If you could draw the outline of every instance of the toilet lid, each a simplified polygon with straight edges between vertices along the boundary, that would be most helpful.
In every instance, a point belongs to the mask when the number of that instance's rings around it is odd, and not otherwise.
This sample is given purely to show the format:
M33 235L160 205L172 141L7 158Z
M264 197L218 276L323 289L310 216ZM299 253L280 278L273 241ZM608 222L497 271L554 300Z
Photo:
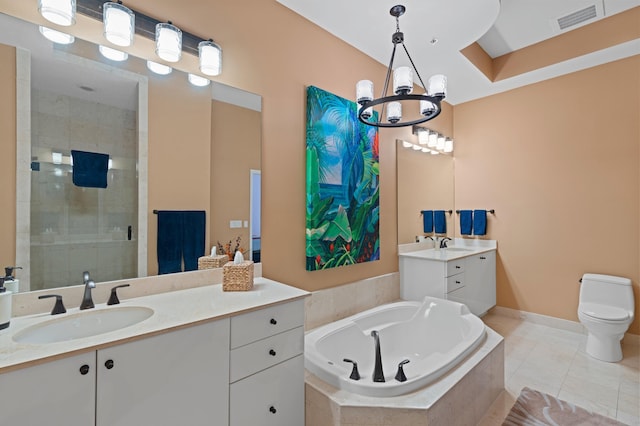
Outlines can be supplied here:
M627 320L629 316L628 312L621 308L611 306L592 303L582 303L581 306L580 311L584 314L594 318L612 321L618 321Z

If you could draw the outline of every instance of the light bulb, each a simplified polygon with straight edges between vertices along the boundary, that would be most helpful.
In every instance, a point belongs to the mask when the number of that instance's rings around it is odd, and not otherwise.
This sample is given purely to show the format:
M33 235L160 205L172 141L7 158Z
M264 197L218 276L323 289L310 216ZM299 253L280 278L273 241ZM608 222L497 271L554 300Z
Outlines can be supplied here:
M188 75L188 80L191 84L195 86L202 87L206 86L210 84L210 80L207 79L197 75L190 73Z
M180 29L168 22L169 23L158 23L156 26L156 54L162 59L168 62L176 62L181 59L182 45L182 32Z
M172 72L172 68L170 66L162 64L148 60L147 63L147 68L151 71L157 74L162 75L167 75L171 73Z
M43 26L39 26L39 30L42 35L49 40L55 43L66 45L74 42L75 38L74 36L51 29Z
M396 95L403 94L410 94L413 90L413 70L409 67L404 66L396 68L393 72L393 82L394 92Z
M399 102L390 102L387 106L387 119L389 122L394 124L400 121L402 117L402 104Z
M222 61L222 51L219 45L210 40L206 41L203 41L198 44L199 57L200 71L204 74L212 76L216 76L221 73Z
M124 52L101 45L100 44L99 49L100 53L106 58L118 62L126 60L128 57L128 53Z
M69 26L75 24L76 0L38 0L38 10L43 17L49 21L62 26Z
M133 39L135 30L135 15L131 10L121 4L114 2L106 2L103 6L103 13L104 35L107 40L115 45L124 47L129 46L133 43Z

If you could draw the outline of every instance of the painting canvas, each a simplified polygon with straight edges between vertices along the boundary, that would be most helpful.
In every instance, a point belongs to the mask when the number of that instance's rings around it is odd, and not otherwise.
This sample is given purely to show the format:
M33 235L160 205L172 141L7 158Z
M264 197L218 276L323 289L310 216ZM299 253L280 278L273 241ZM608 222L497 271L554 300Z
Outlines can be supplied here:
M357 104L311 85L307 90L306 152L306 270L312 271L378 260L380 251L379 232L379 143L377 127L364 125L357 119Z

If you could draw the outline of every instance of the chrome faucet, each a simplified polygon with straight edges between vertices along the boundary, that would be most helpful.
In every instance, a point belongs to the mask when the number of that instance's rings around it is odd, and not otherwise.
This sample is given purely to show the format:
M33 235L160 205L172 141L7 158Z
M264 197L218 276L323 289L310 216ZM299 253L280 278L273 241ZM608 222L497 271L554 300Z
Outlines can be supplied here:
M384 374L382 366L380 345L379 334L377 330L372 330L371 335L375 341L375 363L373 377L373 382L385 382Z
M440 242L440 248L447 248L447 241L451 241L452 239L448 237L444 237Z
M91 289L95 288L95 282L90 279L89 271L83 271L83 283L85 286L84 292L83 299L79 308L81 310L89 309L95 306L92 299Z

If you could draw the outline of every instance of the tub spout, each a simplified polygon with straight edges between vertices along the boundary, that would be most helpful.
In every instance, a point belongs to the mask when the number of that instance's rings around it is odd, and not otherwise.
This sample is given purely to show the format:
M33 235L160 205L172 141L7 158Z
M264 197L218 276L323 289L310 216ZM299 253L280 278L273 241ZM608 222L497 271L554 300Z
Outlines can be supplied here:
M373 382L385 382L384 374L382 366L380 344L379 335L378 331L374 330L370 332L375 341L375 364L373 376Z

